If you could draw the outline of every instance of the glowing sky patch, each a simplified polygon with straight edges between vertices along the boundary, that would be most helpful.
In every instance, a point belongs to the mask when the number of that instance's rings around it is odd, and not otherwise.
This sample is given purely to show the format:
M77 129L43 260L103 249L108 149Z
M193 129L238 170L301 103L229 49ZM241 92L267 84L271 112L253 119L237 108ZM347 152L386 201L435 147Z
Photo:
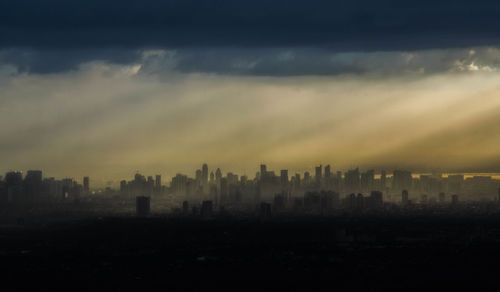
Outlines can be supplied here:
M306 169L320 163L332 163L335 170L358 166L378 168L400 166L418 170L436 167L458 171L472 167L496 170L489 162L500 159L500 122L496 114L500 108L500 77L498 72L486 70L448 71L432 74L403 74L399 76L376 73L367 75L351 74L327 76L237 76L201 73L181 73L163 68L161 74L148 72L145 63L126 65L111 64L97 61L83 64L71 72L52 74L11 74L1 79L0 136L1 172L11 169L44 169L48 175L78 177L92 173L97 184L129 176L137 170L147 173L160 173L169 176L179 171L190 173L201 163L254 176L258 163L265 162L274 168ZM165 55L158 51L148 56Z

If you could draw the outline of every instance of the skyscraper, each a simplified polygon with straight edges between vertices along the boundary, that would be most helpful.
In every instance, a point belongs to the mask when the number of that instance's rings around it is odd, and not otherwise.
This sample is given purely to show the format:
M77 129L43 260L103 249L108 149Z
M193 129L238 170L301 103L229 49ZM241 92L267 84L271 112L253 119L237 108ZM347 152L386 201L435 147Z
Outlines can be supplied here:
M38 170L28 170L26 175L25 180L40 182L41 184L42 178L42 171Z
M324 171L324 180L323 184L326 189L330 189L332 186L332 175L330 165L326 165Z
M374 177L374 170L369 170L361 174L361 181L360 179L361 187L364 189L370 189L373 187Z
M196 170L195 174L195 178L196 184L197 186L201 186L202 184L202 170L198 169L199 170Z
M321 182L322 174L322 165L318 165L320 166L315 167L315 181L317 186L320 186Z
M89 177L87 176L86 175L83 179L83 190L85 194L89 194L90 192Z
M162 185L161 180L161 175L159 175L157 174L155 178L155 186L157 190L160 190Z
M127 194L127 181L125 180L121 180L120 183L120 192L122 195Z
M210 184L214 184L215 182L215 176L213 172L214 171L210 172Z
M225 178L221 178L220 182L219 199L220 204L224 205L227 201L229 192L228 180Z
M42 171L36 170L28 170L28 171L24 179L24 196L25 196L24 200L28 201L32 201L37 200L41 191L42 183Z
M358 193L357 197L356 198L356 209L360 210L364 209L365 205L365 199L363 195L364 194Z
M295 188L300 188L301 186L301 178L299 173L296 173L295 176L295 180L294 185L295 183Z
M304 181L304 186L308 186L311 182L311 177L309 172L307 171L305 172L304 173L304 178L303 183Z
M384 170L381 171L381 176L380 180L381 188L383 191L386 187L386 171Z
M267 169L265 164L261 164L260 167L260 173L261 179L265 178L267 173Z
M340 190L342 188L343 184L342 177L342 173L341 171L337 171L336 174L337 174L336 177L337 188Z
M136 215L139 216L148 216L150 213L150 198L146 196L137 196L136 199Z
M324 175L326 179L329 179L331 176L331 169L330 165L326 165L325 168L324 173L325 171Z
M288 179L288 170L281 170L280 175L281 186L284 188L288 185L289 180Z
M208 184L208 166L205 162L202 166L202 182L204 186Z
M352 190L355 190L359 188L360 182L360 175L359 168L355 168L357 169L347 171L344 176L345 186L348 188Z
M392 188L397 191L399 190L406 189L410 189L412 185L412 176L411 172L407 171L399 170L394 170L393 174L392 183Z
M464 175L449 175L447 178L448 188L448 192L455 193L459 193L463 190L462 189L464 182Z
M147 181L146 189L145 190L148 194L152 194L152 193L154 190L155 180L154 182L153 176L148 176Z
M373 208L379 208L383 207L383 193L379 191L372 191L370 195L370 207Z
M217 185L220 185L220 182L222 178L222 173L220 169L218 167L215 174L215 181Z

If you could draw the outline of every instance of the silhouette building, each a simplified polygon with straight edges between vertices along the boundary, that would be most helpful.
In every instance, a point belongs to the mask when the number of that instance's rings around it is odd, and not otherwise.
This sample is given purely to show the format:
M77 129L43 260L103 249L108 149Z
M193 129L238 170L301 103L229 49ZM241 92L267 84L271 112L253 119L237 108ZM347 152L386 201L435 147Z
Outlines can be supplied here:
M405 189L410 189L412 185L412 176L411 172L407 171L399 170L394 170L393 175L392 182L392 186L393 190L398 191Z
M357 168L353 170L348 170L346 174L345 172L344 182L346 187L350 190L356 190L359 188L360 184L360 175L359 168Z
M137 216L142 216L140 217L147 216L150 214L150 198L146 196L137 196L136 199L136 212Z
M161 175L156 175L155 180L155 186L158 190L161 189L162 184L161 179Z
M85 194L89 194L90 192L90 186L89 177L87 176L83 178L83 190Z
M384 170L381 171L380 183L382 190L385 190L386 186L386 182L387 178L386 175L386 171Z
M315 182L318 187L320 186L322 177L322 165L318 165L320 166L315 167Z
M220 169L221 168L217 168L216 170L215 177L215 181L218 186L220 183L220 181L222 177L222 173Z
M288 184L288 170L281 170L280 175L280 179L282 188L286 188Z
M265 164L261 164L260 167L260 178L261 180L265 179L265 178L267 175L267 169Z
M324 171L324 175L326 179L329 179L331 176L331 169L330 165L326 165Z
M202 203L201 212L201 216L206 218L207 217L211 217L212 215L213 209L213 205L212 201L203 201Z
M407 204L408 206L409 196L408 192L407 190L403 190L402 193L402 205L406 206Z

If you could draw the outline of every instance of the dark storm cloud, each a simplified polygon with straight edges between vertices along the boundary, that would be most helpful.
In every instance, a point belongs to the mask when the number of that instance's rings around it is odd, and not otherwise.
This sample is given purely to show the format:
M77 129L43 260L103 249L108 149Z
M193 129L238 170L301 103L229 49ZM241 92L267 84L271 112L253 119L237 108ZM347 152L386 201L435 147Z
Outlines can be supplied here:
M32 73L36 74L55 73L78 70L85 63L98 61L111 64L140 66L139 75L167 75L173 72L186 73L207 73L225 75L281 76L328 75L340 75L344 74L359 75L369 74L383 76L406 74L430 74L446 72L487 71L494 71L500 68L500 50L493 47L485 47L461 49L447 49L412 51L343 52L337 52L326 49L309 48L187 48L176 50L142 50L101 48L103 49L60 49L54 50L12 49L0 50L0 65L10 65L19 73Z
M341 50L406 49L451 46L485 45L498 42L495 36L500 32L500 3L496 1L440 1L348 0L338 1L316 0L305 1L291 0L254 0L250 1L218 0L184 0L168 1L148 0L74 1L52 0L42 1L30 0L0 2L0 46L65 47L90 47L113 46L138 47L151 46L155 47L206 46L333 46Z
M473 68L466 67L472 64L479 69L492 70L500 64L500 51L493 48L430 50L402 52L398 51L376 52L335 52L325 49L308 48L252 49L233 49L224 49L184 50L173 55L161 56L152 56L147 59L156 59L153 64L163 63L165 59L175 65L162 67L186 73L203 72L222 74L230 74L268 76L332 75L347 74L380 74L385 75L405 73L437 73L445 71L466 71ZM145 62L141 71L148 72L150 66Z
M3 63L16 66L17 70L22 73L39 73L41 74L76 70L80 64L93 61L103 61L118 64L128 64L137 61L140 56L140 51L122 49L116 50L107 48L97 49L79 49L67 50L58 48L49 50L45 49L39 50L27 49L7 49L0 52L0 64Z
M500 3L495 1L390 1L349 0L338 1L316 0L305 1L291 0L255 0L251 1L217 0L179 0L173 1L139 0L105 1L20 0L0 2L0 64L14 65L19 72L42 73L62 72L77 69L80 64L93 61L101 61L119 64L144 64L142 51L153 49L175 51L175 59L168 59L168 68L181 72L206 72L222 74L277 75L311 75L362 74L368 72L418 71L425 67L426 72L448 70L455 59L437 60L437 63L408 63L407 57L383 52L410 51L478 46L493 46L499 44L500 22ZM143 72L162 69L150 63L144 65ZM366 57L355 52L369 53Z

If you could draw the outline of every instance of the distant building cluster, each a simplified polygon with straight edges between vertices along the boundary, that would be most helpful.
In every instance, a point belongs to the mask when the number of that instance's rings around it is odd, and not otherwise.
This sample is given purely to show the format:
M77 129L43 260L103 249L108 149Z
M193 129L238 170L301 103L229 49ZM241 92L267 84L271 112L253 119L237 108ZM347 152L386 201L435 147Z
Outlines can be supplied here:
M384 171L376 174L374 170L361 171L357 168L343 172L339 171L333 172L330 165L315 167L313 173L308 172L290 174L288 169L283 169L276 173L263 164L253 178L229 172L224 174L219 168L209 171L208 164L203 164L201 168L195 171L194 177L179 173L173 177L167 185L163 183L161 175L146 176L137 172L131 181L121 180L119 191L108 188L103 192L91 192L90 177L84 177L81 184L70 178L60 180L42 177L42 171L30 170L24 175L20 172L9 172L0 178L0 203L5 204L20 204L75 201L85 198L111 195L120 200L127 200L135 202L138 214L148 215L157 201L167 198L177 206L175 211L184 214L195 214L207 217L216 211L251 211L264 216L278 212L327 213L342 210L358 211L383 209L388 204L395 204L402 207L419 206L431 206L440 204L457 205L465 201L500 201L500 181L488 176L478 176L466 177L462 174L448 175L437 173L416 175L404 170L395 170L389 174Z
M47 178L42 178L42 171L38 170L28 170L25 176L20 172L7 172L4 177L0 177L0 203L24 204L35 203L40 204L53 202L78 200L82 196L90 194L90 181L89 177L83 177L83 185L70 178L66 178L61 180L57 180L53 177Z

